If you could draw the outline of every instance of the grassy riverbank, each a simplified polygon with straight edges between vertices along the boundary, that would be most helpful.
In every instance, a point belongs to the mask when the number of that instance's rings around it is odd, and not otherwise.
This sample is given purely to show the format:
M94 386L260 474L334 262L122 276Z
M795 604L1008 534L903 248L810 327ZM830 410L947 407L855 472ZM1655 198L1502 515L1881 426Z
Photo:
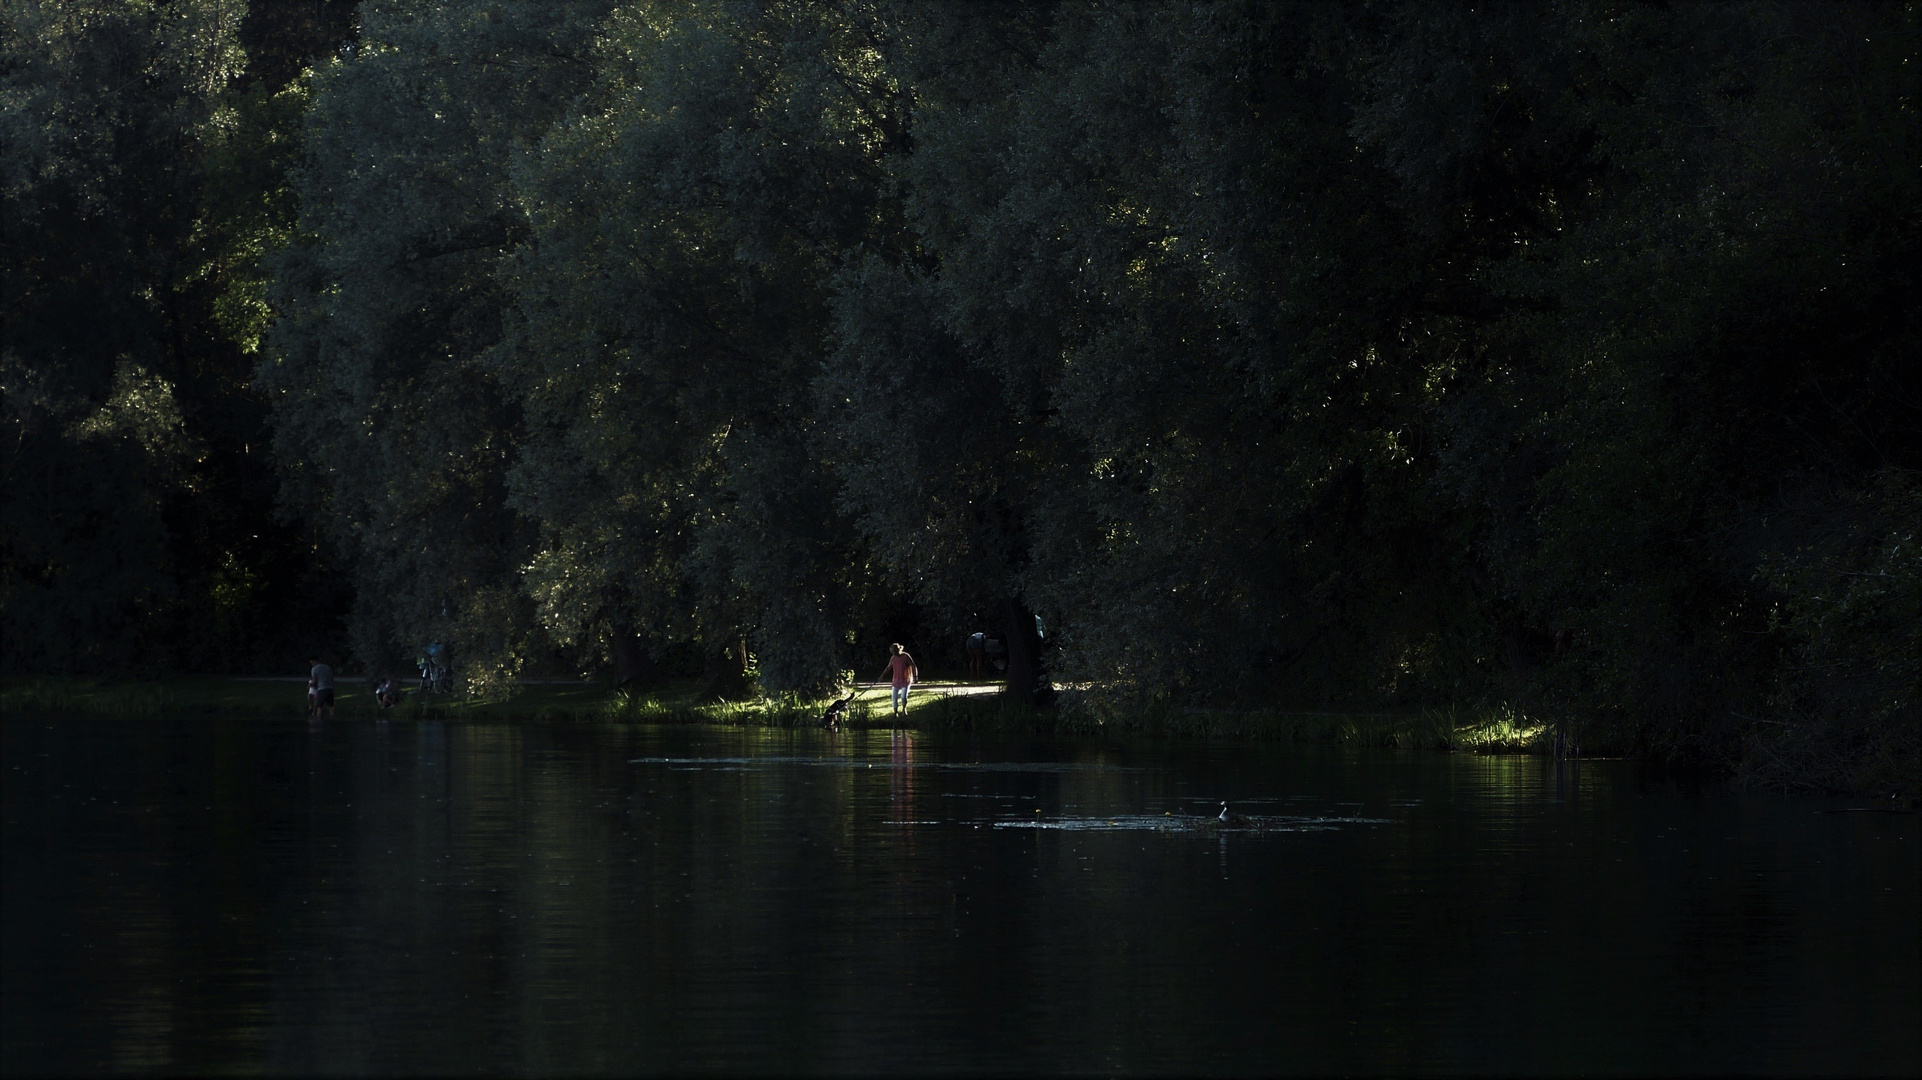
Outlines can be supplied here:
M397 707L381 710L366 683L344 680L337 685L335 718L534 722L605 721L707 723L729 725L801 726L818 722L829 701L786 697L735 702L701 702L697 680L679 680L642 694L622 695L604 683L546 681L522 684L507 696L421 693L413 683L403 686ZM89 716L189 715L277 718L306 716L305 683L295 679L190 676L158 680L96 680L72 678L31 678L0 681L0 714L44 713ZM857 725L888 726L889 694L884 687L866 687L849 708ZM988 686L944 683L913 696L909 716L918 716L943 693L988 690Z
M1082 706L1073 692L1063 692L1056 708L1034 709L1004 700L991 683L935 682L916 688L907 715L896 724L885 686L864 686L851 702L844 726L859 728L899 727L935 732L1074 737L1109 736L1311 743L1485 753L1553 754L1557 748L1554 726L1506 709L1453 707L1378 713L1165 708L1105 716ZM603 683L528 682L502 698L420 693L410 685L396 709L379 710L364 683L343 681L337 691L337 721L432 720L459 722L617 722L802 727L818 725L830 699L782 697L736 702L702 702L697 681L684 680L638 695L621 695ZM147 681L50 678L0 680L0 716L35 715L117 717L172 715L247 718L299 718L306 713L302 680L196 676ZM1780 751L1768 746L1680 756L1728 774L1739 786L1769 790L1895 796L1906 804L1920 797L1913 753L1901 747L1876 755L1844 755L1841 740L1832 740L1783 765ZM1638 730L1610 731L1587 726L1576 750L1584 757L1642 757L1677 760L1675 749L1649 745Z
M1161 710L1104 720L1072 707L1036 710L1005 702L985 683L936 682L917 688L901 726L930 731L1245 739L1494 752L1542 752L1550 749L1550 733L1542 724L1502 711L1448 709L1389 713ZM337 691L336 720L392 719L533 722L621 721L795 727L817 725L830 699L783 697L736 702L701 702L691 679L639 695L621 695L598 683L538 683L521 685L511 696L486 698L421 693L409 685L394 710L379 710L365 684L342 681ZM305 716L304 687L300 681L197 676L162 680L15 679L0 683L0 714L44 713L86 716L190 715L278 718ZM886 687L864 687L849 705L849 727L892 727Z

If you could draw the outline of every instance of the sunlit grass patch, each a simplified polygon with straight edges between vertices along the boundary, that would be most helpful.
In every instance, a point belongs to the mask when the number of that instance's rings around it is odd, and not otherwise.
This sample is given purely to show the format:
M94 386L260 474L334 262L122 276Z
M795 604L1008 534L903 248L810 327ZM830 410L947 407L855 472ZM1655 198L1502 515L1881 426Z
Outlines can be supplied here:
M830 706L837 701L849 701L841 725L849 727L923 727L926 718L937 715L947 699L937 692L920 690L910 694L906 709L900 717L894 715L889 687L863 686L828 695L774 694L741 701L699 702L693 684L640 693L612 701L602 714L606 718L636 722L697 723L737 726L820 727Z
M640 723L687 723L732 726L820 727L830 704L849 695L820 696L784 693L733 701L702 700L697 680L683 680L639 691L623 693L602 689L600 698L589 707L574 711L568 718ZM868 688L858 692L850 703L842 723L851 726L886 726L889 721L888 691ZM911 710L921 704L910 699Z
M1548 725L1542 721L1528 717L1507 705L1472 709L1450 706L1443 709L1425 710L1422 716L1436 745L1440 748L1486 752L1531 752L1546 749L1551 739Z
M738 701L707 702L699 700L697 683L691 681L624 696L616 696L598 714L600 718L637 722L698 723L735 726L820 727L829 707L838 700L849 702L841 725L852 727L924 727L939 724L954 703L999 700L996 696L962 698L948 696L955 684L940 683L917 687L910 695L905 710L898 718L894 714L889 686L863 685L823 696L782 693Z

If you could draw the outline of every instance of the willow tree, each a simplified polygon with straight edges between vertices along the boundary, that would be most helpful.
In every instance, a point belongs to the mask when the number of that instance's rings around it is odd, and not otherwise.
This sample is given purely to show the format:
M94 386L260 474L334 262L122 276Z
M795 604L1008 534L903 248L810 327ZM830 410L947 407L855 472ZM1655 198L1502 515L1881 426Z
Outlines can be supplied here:
M1031 697L1041 684L1039 641L1027 582L1037 507L1066 454L1046 423L1052 295L1021 280L979 280L979 288L1007 288L1010 302L1024 305L1022 332L994 342L955 325L950 241L958 234L998 230L990 208L1001 181L997 158L1012 132L1006 124L1038 75L1032 57L1047 39L1048 6L984 10L922 5L908 11L897 63L912 87L914 152L889 161L891 182L905 202L903 228L895 243L866 250L835 279L833 347L814 384L815 399L832 437L823 465L835 476L838 501L867 541L883 581L920 605L950 632L994 628L1008 644L1008 686L1013 693Z
M515 192L533 227L509 274L520 323L493 366L527 416L527 444L511 475L513 505L543 526L528 582L551 629L572 638L611 632L617 649L657 648L680 639L703 643L711 694L738 694L751 647L767 689L819 688L842 671L850 612L865 584L855 537L831 504L831 484L814 462L819 433L806 390L826 346L828 282L852 249L892 243L894 212L882 192L884 158L904 150L904 93L887 68L890 26L875 5L650 3L621 7L609 17L594 53L594 86L577 111L518 159Z
M353 626L356 653L370 665L402 662L428 641L447 641L479 680L511 673L538 637L518 577L533 551L533 528L507 502L506 477L521 437L519 408L502 390L487 355L502 342L512 296L499 277L530 229L509 177L514 148L536 141L590 82L589 47L605 4L461 3L426 9L411 5L364 4L358 46L316 72L305 129L298 236L280 260L275 304L279 317L257 376L275 411L276 444L290 504L327 527L353 560L357 598Z
M1271 693L1284 675L1297 695L1374 686L1418 645L1445 632L1455 579L1422 543L1421 484L1409 445L1423 372L1396 337L1397 312L1412 296L1420 252L1399 215L1380 204L1388 179L1360 156L1346 128L1353 80L1327 57L1355 24L1312 5L1267 12L1068 3L992 19L931 19L917 70L916 153L897 168L918 242L914 261L868 263L841 286L842 343L821 392L859 451L841 471L846 499L879 549L915 571L920 590L974 607L999 606L1016 645L1032 635L1031 608L1059 631L1052 669L1112 696L1218 700ZM915 406L886 417L890 393L910 394ZM1431 685L1449 676L1437 660L1418 674ZM1399 592L1427 591L1391 618Z
M204 441L188 420L180 386L197 372L199 332L189 284L200 189L222 92L243 63L236 36L244 9L234 2L49 4L15 0L0 7L0 234L5 237L0 289L0 384L6 433L0 444L0 667L10 670L103 671L175 656L166 615L184 601L177 545L184 521L168 517L205 492Z
M1607 721L1666 751L1768 757L1745 744L1821 739L1881 747L1856 761L1896 759L1914 667L1870 663L1907 604L1898 559L1880 565L1890 589L1843 616L1846 581L1914 535L1912 489L1921 458L1914 307L1918 212L1915 53L1921 27L1914 9L1883 5L1761 4L1738 8L1613 9L1587 4L1469 19L1413 6L1385 38L1362 132L1455 250L1462 314L1476 316L1479 346L1457 370L1460 403L1441 425L1451 466L1438 478L1467 502L1502 509L1475 541L1503 596L1525 692L1558 712ZM1837 661L1840 628L1851 624L1859 665Z

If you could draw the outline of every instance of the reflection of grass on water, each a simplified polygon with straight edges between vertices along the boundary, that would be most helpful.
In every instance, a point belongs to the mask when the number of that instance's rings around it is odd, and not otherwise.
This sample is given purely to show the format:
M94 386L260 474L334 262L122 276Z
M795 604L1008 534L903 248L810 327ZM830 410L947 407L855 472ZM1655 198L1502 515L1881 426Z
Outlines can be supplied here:
M1270 710L1210 710L1155 706L1119 715L1102 715L1079 709L1033 710L992 698L955 698L931 703L914 719L917 728L940 730L1041 732L1069 735L1124 734L1174 738L1217 738L1508 753L1544 752L1551 747L1548 725L1504 707L1470 709L1456 706L1398 713L1343 713Z
M1549 748L1544 724L1506 709L1445 708L1399 713L1326 713L1271 710L1216 710L1149 708L1117 716L1100 716L1080 708L1032 709L992 696L942 696L941 687L916 690L901 726L930 731L967 731L1065 735L1136 735L1177 738L1220 738L1497 752L1540 752ZM598 721L789 727L817 726L831 699L786 695L735 702L701 702L698 682L687 680L633 695L617 693L604 684L581 683L520 685L511 695L475 698L456 694L423 694L408 684L396 709L378 710L365 684L345 681L337 689L336 717L537 722ZM250 681L208 676L142 681L43 678L0 681L0 714L38 713L128 717L165 714L252 717L304 717L306 691L299 681ZM847 727L891 727L888 689L868 685L849 704Z

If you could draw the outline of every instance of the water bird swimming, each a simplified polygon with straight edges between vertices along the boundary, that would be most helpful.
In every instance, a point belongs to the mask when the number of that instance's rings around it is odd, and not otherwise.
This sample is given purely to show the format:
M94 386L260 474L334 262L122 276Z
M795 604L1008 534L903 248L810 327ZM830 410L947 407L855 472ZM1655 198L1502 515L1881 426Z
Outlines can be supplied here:
M1215 820L1221 825L1228 826L1243 826L1247 824L1247 819L1240 815L1233 813L1229 808L1229 804L1222 800L1220 813Z

